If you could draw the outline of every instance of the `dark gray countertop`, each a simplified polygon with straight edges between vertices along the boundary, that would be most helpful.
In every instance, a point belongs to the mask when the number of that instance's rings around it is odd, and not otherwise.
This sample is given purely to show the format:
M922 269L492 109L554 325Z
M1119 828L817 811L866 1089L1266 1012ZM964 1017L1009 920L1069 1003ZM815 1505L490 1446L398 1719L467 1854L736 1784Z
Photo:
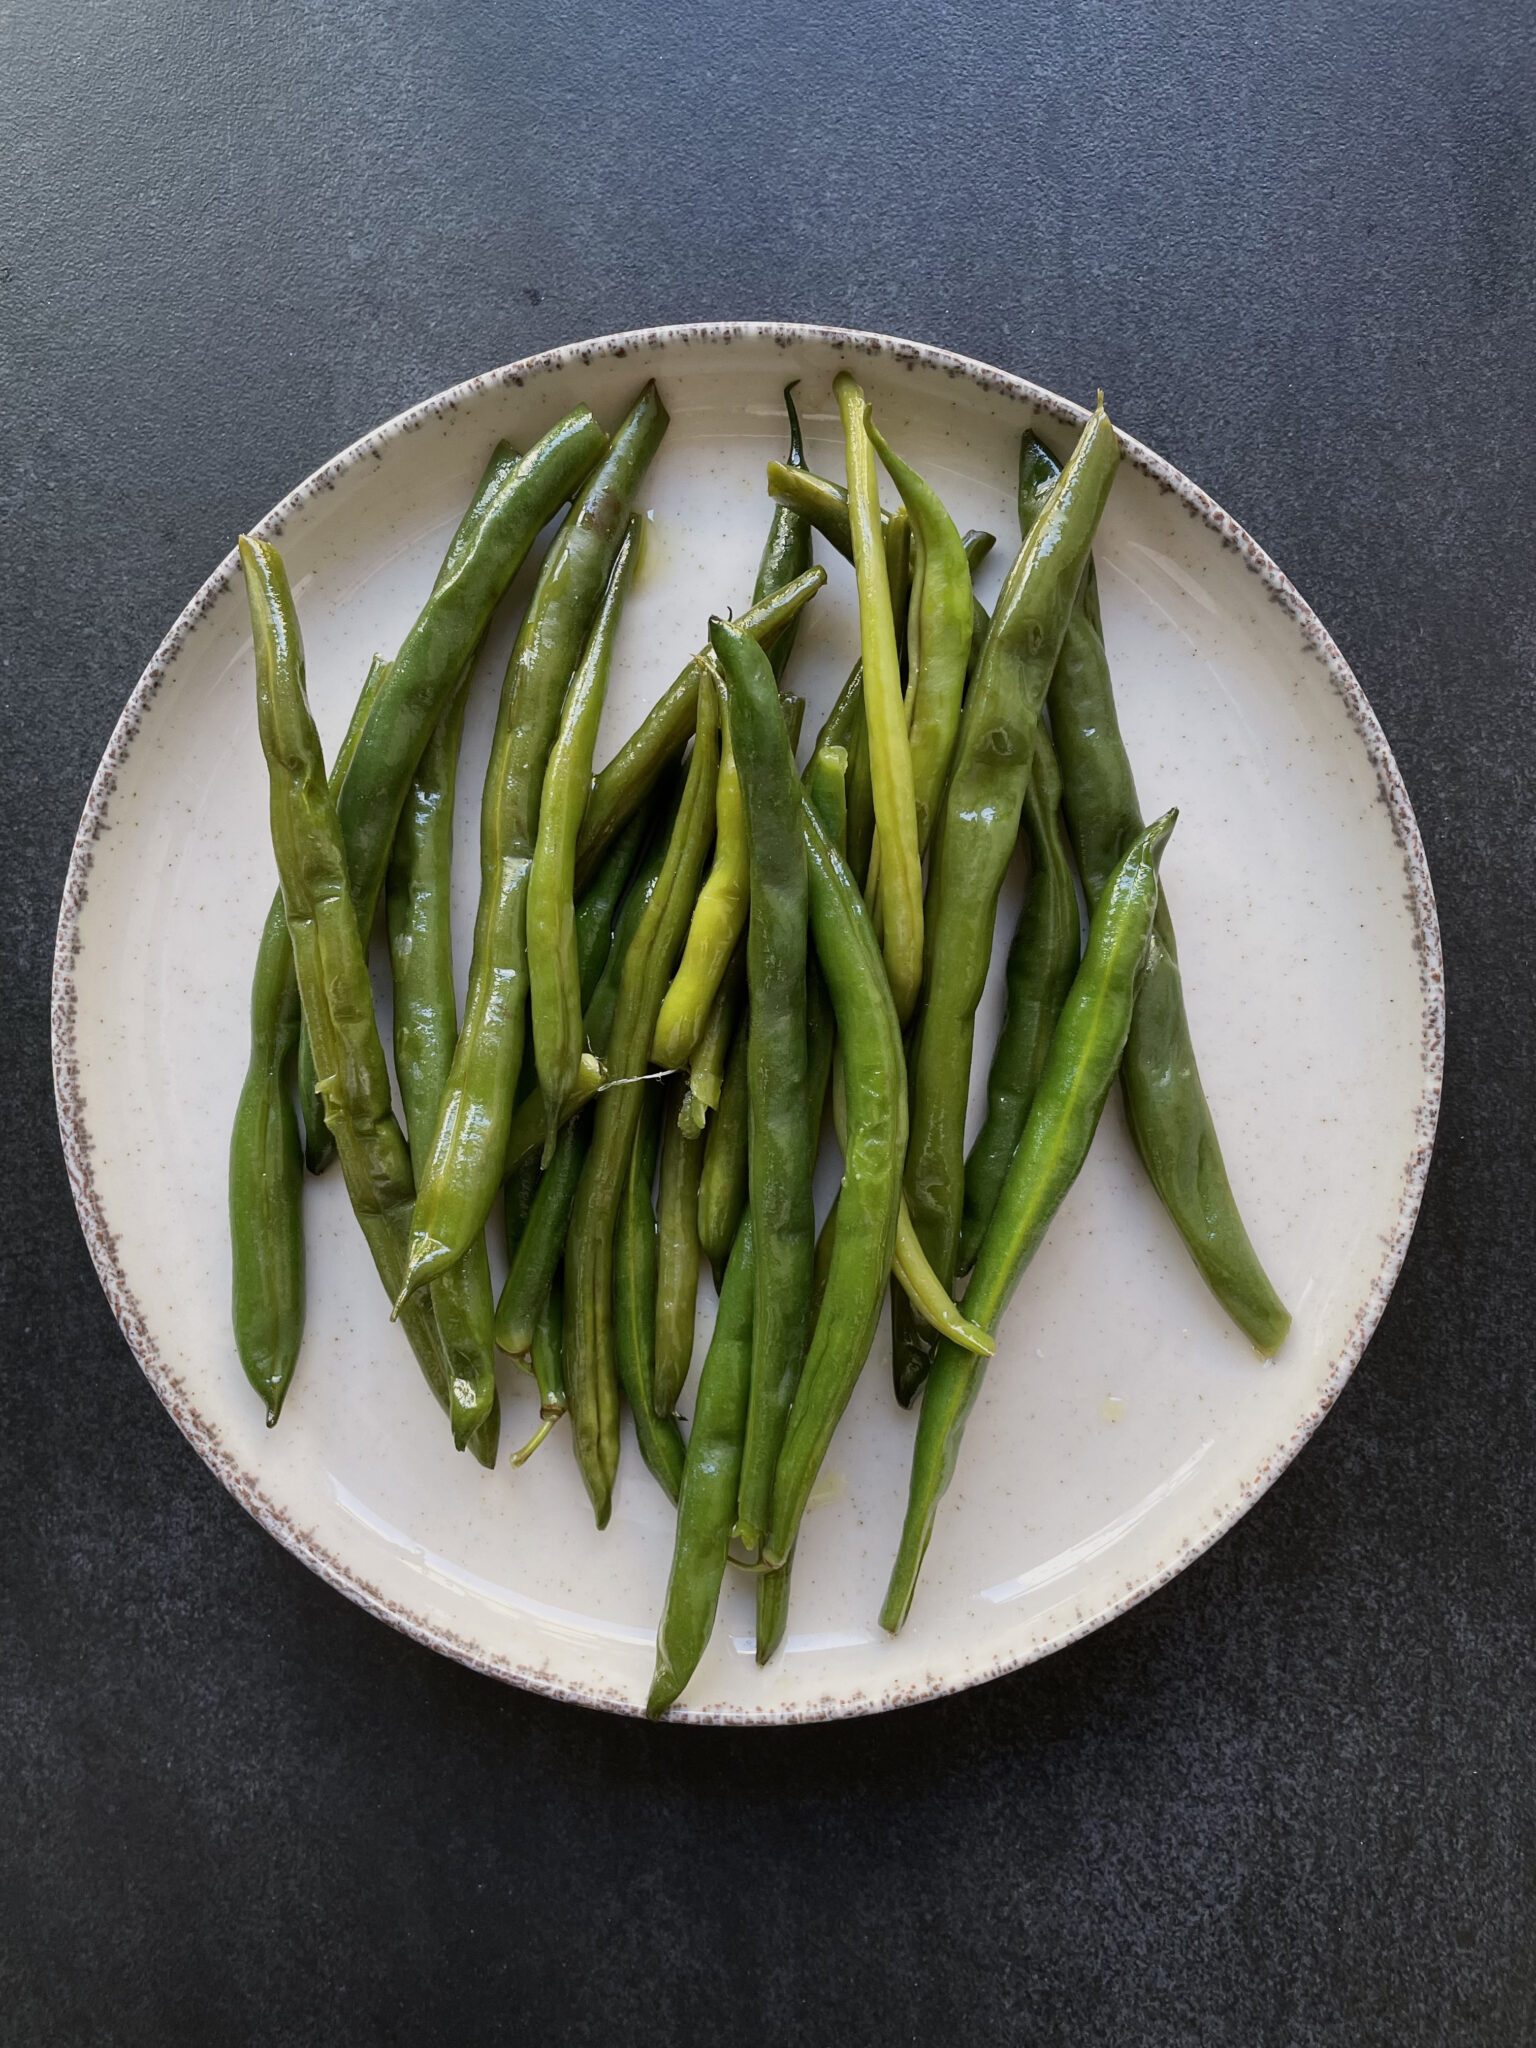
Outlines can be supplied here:
M1531 948L1536 68L1527 9L1512 5L960 5L733 8L156 1L85 8L19 0L4 10L0 179L0 814L15 1013L4 1033L0 1493L0 2037L17 2043L692 2042L1162 2044L1528 2043L1536 2034L1536 1846L1532 1830L1533 1516ZM92 1275L59 1161L46 1041L57 896L89 778L123 701L167 624L242 527L336 448L404 405L481 368L585 334L687 317L803 317L937 340L1085 399L1102 383L1120 421L1190 473L1267 545L1329 624L1380 714L1419 812L1443 916L1452 1028L1439 1147L1417 1236L1380 1334L1315 1443L1234 1532L1162 1593L1069 1652L968 1695L872 1722L762 1734L647 1728L502 1689L414 1646L331 1593L248 1520L181 1439L139 1374Z

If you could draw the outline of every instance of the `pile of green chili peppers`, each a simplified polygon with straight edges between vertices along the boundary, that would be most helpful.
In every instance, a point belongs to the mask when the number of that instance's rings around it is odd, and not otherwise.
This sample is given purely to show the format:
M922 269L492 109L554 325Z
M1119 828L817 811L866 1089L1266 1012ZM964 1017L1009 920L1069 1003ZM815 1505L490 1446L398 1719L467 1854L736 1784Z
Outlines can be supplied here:
M1176 813L1144 825L1116 716L1091 549L1120 456L1101 398L1064 462L1026 433L1018 477L1020 544L989 616L971 586L994 537L960 533L937 492L890 443L847 372L834 381L847 484L810 472L790 386L788 461L768 465L771 520L749 605L714 618L675 682L596 776L595 748L624 608L644 550L643 488L669 420L653 384L608 433L580 406L526 451L496 447L418 617L391 661L374 660L329 775L307 704L299 623L278 550L242 539L279 889L261 935L251 1001L251 1054L229 1148L234 1323L241 1364L275 1425L294 1377L304 1321L303 1178L336 1157L387 1297L458 1447L493 1469L500 1439L499 1351L532 1376L539 1423L510 1459L521 1466L563 1423L599 1528L609 1521L626 1408L641 1458L677 1511L648 1712L662 1714L691 1680L708 1646L728 1565L754 1575L759 1663L785 1639L793 1560L820 1469L872 1348L889 1291L896 1400L921 1400L904 1529L880 1621L901 1627L1004 1310L1084 1160L1117 1077L1138 1153L1204 1279L1261 1356L1277 1350L1290 1324L1239 1217L1194 1056L1160 862ZM450 938L454 798L467 701L493 617L541 531L561 510L503 678L481 802L479 899L461 1017ZM797 769L802 702L783 687L800 617L827 575L812 559L815 534L852 564L859 605L859 660ZM1029 865L980 1135L964 1147L975 1026L1005 875L1022 840ZM393 1089L366 958L382 903L393 979ZM828 1121L843 1157L841 1187L818 1231L812 1175ZM719 1289L713 1332L693 1378L700 1270L707 1258ZM496 1295L486 1227L504 1217L505 1277ZM882 467L901 502L881 509Z

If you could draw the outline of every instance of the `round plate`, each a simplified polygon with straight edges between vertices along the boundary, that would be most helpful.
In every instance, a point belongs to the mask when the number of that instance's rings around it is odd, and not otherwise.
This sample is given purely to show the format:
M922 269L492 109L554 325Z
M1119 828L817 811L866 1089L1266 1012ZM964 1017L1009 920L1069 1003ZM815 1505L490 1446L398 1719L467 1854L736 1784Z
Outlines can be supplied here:
M1320 623L1260 548L1181 474L1129 438L1097 546L1108 649L1145 815L1182 807L1165 865L1203 1075L1246 1221L1296 1324L1278 1358L1261 1365L1208 1295L1140 1170L1113 1097L1089 1160L1008 1314L906 1628L893 1640L875 1619L900 1528L915 1418L895 1406L883 1332L828 1458L798 1550L788 1643L767 1670L754 1664L752 1581L730 1574L714 1638L676 1714L701 1721L777 1722L873 1711L972 1684L1048 1653L1145 1597L1227 1529L1298 1451L1360 1356L1394 1282L1419 1205L1438 1104L1444 1004L1430 879L1408 798L1372 709ZM458 1457L386 1304L337 1175L308 1183L309 1307L305 1348L280 1427L269 1433L231 1342L225 1192L227 1133L246 1058L246 1001L258 930L274 886L246 607L231 553L178 619L132 695L91 788L63 897L54 982L55 1071L64 1149L90 1252L130 1345L175 1421L238 1500L331 1584L421 1640L491 1674L582 1702L634 1712L644 1704L671 1549L673 1514L627 1439L609 1532L596 1533L567 1444L558 1436L520 1473ZM1015 454L1027 426L1064 453L1085 415L1035 386L943 351L844 330L717 324L621 335L526 360L455 388L369 434L300 486L254 530L281 545L304 627L311 699L329 753L374 651L391 652L417 609L493 441L526 445L579 400L612 423L648 376L657 379L673 421L642 495L652 519L643 569L625 614L598 754L601 761L702 641L710 612L747 601L768 516L762 469L786 442L781 387L795 377L812 467L841 473L832 376L853 368L893 441L941 491L958 522L1000 536L978 585L990 600L1016 544ZM461 978L473 912L475 823L496 695L528 576L499 615L475 688L460 782L455 917ZM812 733L852 660L858 634L851 572L833 560L791 670ZM1000 965L1018 903L1017 875L1005 895L973 1079L973 1131L998 1020ZM504 1450L534 1426L533 1383L503 1362ZM715 1301L701 1285L699 1357Z

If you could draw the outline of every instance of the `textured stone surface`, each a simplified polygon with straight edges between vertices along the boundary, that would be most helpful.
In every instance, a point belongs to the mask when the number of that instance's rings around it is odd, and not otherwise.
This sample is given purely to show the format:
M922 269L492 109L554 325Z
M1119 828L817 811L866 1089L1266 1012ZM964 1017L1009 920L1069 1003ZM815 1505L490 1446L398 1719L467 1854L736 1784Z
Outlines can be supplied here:
M92 9L10 0L0 68L0 854L12 876L0 1144L0 1365L9 1393L0 1447L0 2038L21 2043L682 2042L1213 2044L1525 2043L1536 2034L1533 1807L1532 981L1533 382L1536 60L1520 7L1040 5L729 9L332 0L240 7L148 0ZM809 317L936 339L1085 399L1102 382L1121 421L1191 473L1268 545L1333 630L1382 716L1420 813L1444 920L1452 1035L1439 1150L1417 1239L1378 1339L1315 1444L1234 1533L1153 1601L1066 1654L968 1696L873 1723L768 1734L650 1730L502 1690L416 1648L331 1595L228 1500L151 1399L93 1281L57 1155L45 1035L52 930L72 829L114 716L166 625L239 528L335 448L416 397L538 346L660 319Z

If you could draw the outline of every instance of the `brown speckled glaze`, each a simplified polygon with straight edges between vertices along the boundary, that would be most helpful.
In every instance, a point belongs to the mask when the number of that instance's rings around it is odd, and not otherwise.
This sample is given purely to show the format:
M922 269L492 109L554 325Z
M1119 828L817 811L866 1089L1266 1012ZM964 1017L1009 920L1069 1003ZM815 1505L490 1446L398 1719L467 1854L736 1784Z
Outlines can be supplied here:
M1243 529L1175 468L1124 434L1123 457L1220 538L1291 621L1308 653L1322 664L1367 757L1399 848L1415 943L1422 998L1422 1083L1414 1143L1404 1162L1396 1223L1382 1245L1379 1265L1314 1405L1173 1555L1123 1582L1116 1596L1004 1658L964 1660L878 1693L862 1689L738 1712L678 1706L675 1719L763 1724L881 1711L981 1682L1088 1633L1160 1587L1224 1532L1284 1469L1334 1402L1374 1331L1407 1250L1428 1172L1440 1096L1445 1008L1440 939L1430 878L1411 804L1377 718L1332 639L1286 577ZM228 555L175 621L132 693L93 780L70 862L57 934L52 1007L54 1074L65 1162L90 1253L122 1331L159 1397L204 1460L255 1518L332 1586L409 1635L492 1676L591 1706L634 1711L630 1698L592 1685L571 1688L547 1668L520 1667L406 1609L331 1554L273 1500L202 1418L190 1391L166 1364L132 1287L93 1175L91 1128L75 1050L79 924L98 842L109 824L118 777L167 672L213 606L237 581L237 557ZM788 348L804 344L941 374L1077 427L1087 416L1082 408L1007 373L943 350L880 335L797 325L738 323L670 327L605 337L512 363L438 395L365 436L309 477L253 530L276 539L295 512L357 465L383 459L389 447L495 386L568 380L601 359L718 347L746 337Z

